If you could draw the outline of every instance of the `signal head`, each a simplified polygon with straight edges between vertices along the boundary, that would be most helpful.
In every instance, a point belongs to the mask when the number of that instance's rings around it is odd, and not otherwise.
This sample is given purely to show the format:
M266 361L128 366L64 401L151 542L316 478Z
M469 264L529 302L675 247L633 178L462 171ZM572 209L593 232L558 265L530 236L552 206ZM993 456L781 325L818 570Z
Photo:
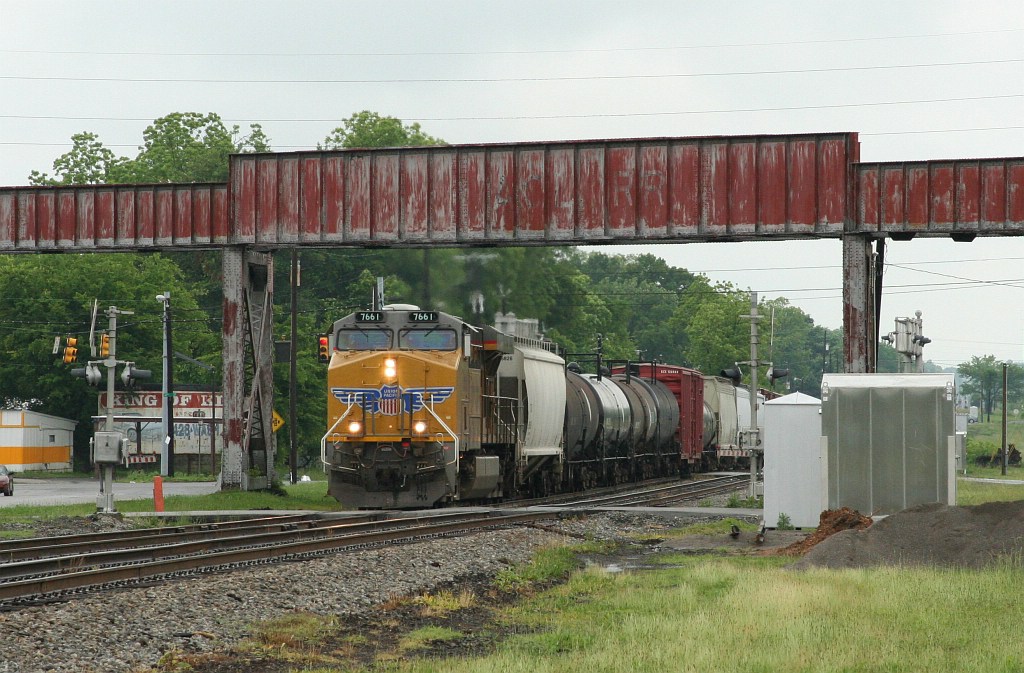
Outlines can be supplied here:
M66 346L63 352L63 363L68 364L73 363L77 361L78 348L77 347L78 339L75 337L66 337Z
M735 385L739 385L742 379L742 372L737 364L732 367L720 370L720 376L731 380Z

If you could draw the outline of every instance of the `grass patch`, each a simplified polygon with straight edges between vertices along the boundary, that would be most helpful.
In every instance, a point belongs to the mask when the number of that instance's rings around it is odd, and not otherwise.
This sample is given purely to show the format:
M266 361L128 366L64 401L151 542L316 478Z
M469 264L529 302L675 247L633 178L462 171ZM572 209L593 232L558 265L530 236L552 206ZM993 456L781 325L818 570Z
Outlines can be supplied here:
M206 495L182 496L165 496L165 507L166 511L245 510L282 509L333 511L344 509L337 501L327 495L327 484L324 480L283 485L285 496L265 491L221 491ZM74 517L90 516L96 512L95 504L85 503L70 505L18 505L0 509L0 521L30 521L41 518ZM115 502L118 512L154 512L154 506L151 498L132 500L118 500L115 487Z
M401 639L398 645L399 651L406 652L413 650L426 648L436 643L460 639L464 635L460 632L449 628L436 626L428 626L414 630Z
M495 585L499 590L514 593L523 592L534 584L540 584L565 577L580 565L576 556L577 552L598 551L606 547L596 543L585 543L572 547L550 547L541 549L529 563L500 571L495 579Z
M334 633L337 627L337 618L302 612L295 612L283 615L273 619L258 623L253 628L253 636L255 640L266 646L295 648L321 644Z
M1024 485L973 482L960 479L957 485L957 504L961 506L975 505L987 502L996 502L1024 500Z
M743 497L736 493L732 493L729 497L725 507L732 508L749 508L758 509L763 507L763 496L749 496Z
M666 531L664 537L677 538L692 536L722 535L727 534L731 531L731 527L735 525L742 531L752 532L758 530L755 524L730 517L724 519L693 524L679 528L677 528Z
M897 569L792 572L780 566L782 560L766 558L718 559L682 558L682 567L649 572L608 574L591 569L574 574L571 580L508 612L508 619L535 631L501 642L492 655L469 659L395 661L393 670L408 673L433 671L561 673L568 671L635 671L642 673L673 671L784 671L837 673L851 671L1024 671L1024 654L1019 647L1018 626L1024 617L1024 594L1019 567L999 567L984 571Z

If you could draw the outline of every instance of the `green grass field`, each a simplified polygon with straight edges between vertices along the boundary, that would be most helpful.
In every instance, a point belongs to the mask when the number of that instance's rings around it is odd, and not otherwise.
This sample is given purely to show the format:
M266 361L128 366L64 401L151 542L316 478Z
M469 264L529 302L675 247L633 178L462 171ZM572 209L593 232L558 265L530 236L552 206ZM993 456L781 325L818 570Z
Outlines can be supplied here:
M777 559L689 559L681 567L651 572L611 574L597 569L578 573L569 582L509 612L507 617L526 633L500 643L492 655L471 659L403 661L388 670L416 673L441 671L522 673L720 671L853 672L1024 671L1024 651L1020 648L1018 626L1024 618L1024 591L1020 567L1006 566L988 571L890 570L792 572L783 568Z

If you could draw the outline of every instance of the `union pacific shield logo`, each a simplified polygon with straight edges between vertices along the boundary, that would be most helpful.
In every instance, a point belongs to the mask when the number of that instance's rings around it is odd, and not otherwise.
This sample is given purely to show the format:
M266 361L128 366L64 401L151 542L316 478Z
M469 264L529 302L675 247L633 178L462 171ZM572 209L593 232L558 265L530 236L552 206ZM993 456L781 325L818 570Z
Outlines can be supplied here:
M349 405L358 404L368 413L389 416L396 416L402 411L409 413L420 410L426 406L432 406L445 402L454 392L454 387L428 387L403 389L397 385L384 385L379 388L332 388L331 392L342 404Z
M395 385L390 386L386 385L381 387L380 392L380 398L378 403L379 413L388 416L395 416L399 414L401 403L399 386Z

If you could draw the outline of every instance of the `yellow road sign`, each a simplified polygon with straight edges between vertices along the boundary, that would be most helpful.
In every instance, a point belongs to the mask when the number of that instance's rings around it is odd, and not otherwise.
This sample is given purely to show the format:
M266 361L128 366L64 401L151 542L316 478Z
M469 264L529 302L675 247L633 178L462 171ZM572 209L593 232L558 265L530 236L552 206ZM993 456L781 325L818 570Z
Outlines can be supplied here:
M274 410L272 417L272 432L276 432L285 424L285 420Z

